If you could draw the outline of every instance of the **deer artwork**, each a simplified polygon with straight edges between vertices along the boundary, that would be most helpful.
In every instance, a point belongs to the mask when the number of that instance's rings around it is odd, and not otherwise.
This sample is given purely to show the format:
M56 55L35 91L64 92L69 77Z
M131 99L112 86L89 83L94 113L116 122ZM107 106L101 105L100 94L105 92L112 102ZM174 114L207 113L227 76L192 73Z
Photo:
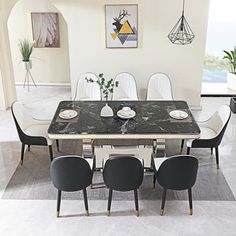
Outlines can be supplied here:
M115 26L116 26L117 31L119 32L122 27L123 23L122 25L121 20L125 17L130 16L130 14L128 14L128 11L124 9L123 9L122 13L120 10L119 15L119 16L114 18L112 18L116 21L111 24Z

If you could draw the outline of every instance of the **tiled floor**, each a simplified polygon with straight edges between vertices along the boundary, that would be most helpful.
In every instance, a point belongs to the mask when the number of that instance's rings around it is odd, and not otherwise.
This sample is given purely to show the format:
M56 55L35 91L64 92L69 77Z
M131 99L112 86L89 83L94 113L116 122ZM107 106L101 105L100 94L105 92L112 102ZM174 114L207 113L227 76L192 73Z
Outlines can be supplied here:
M160 201L140 201L141 216L138 219L133 213L134 203L131 201L113 202L112 208L114 211L110 218L105 215L107 201L89 201L91 216L87 217L83 215L84 211L84 206L82 201L67 200L62 201L61 215L64 217L56 218L55 213L56 202L48 200L0 200L0 235L6 236L51 235L142 235L159 235L163 236L168 235L220 235L236 235L236 202L214 201L207 202L203 201L194 201L194 216L188 216L188 201L167 201L165 215L161 217L159 214ZM0 128L0 193L3 191L10 178L18 164L19 160L14 159L12 153L16 151L20 146L11 142L3 143L3 141L9 141L18 140L13 122L9 112L0 112L0 120L1 118ZM236 144L236 115L232 113L232 118L228 127L226 134L220 147L220 167L235 196L236 196ZM51 107L55 107L60 100L67 99L70 97L68 89L56 88L46 89L40 88L29 94L32 98L28 99L25 95L19 98L26 103L27 107L40 117L48 117L44 114L49 112L48 119L54 111ZM208 117L222 104L229 104L229 98L202 98L202 105L203 110L200 112L194 112L197 119L203 119ZM44 108L42 113L42 103Z

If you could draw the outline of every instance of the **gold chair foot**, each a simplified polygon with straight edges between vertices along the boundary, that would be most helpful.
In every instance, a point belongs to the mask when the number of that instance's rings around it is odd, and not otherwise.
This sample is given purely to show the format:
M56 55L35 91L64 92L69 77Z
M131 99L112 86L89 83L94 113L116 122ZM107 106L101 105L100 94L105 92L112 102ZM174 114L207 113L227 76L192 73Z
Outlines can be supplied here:
M110 216L111 212L110 214L110 210L107 211L107 216Z
M193 215L193 209L190 208L190 215Z
M23 160L21 160L20 163L20 165L23 165Z
M139 217L140 215L140 213L138 209L136 212L136 216Z
M57 211L56 216L58 218L60 213L61 212Z
M163 216L164 214L164 209L161 209L160 211L160 215Z
M89 212L90 211L86 210L86 216L89 216Z

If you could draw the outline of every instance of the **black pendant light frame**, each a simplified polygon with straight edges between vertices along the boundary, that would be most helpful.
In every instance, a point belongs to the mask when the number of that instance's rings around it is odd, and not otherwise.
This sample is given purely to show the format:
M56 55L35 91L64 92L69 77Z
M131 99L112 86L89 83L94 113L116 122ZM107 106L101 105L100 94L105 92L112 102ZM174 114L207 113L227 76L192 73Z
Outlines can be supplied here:
M195 36L188 23L184 15L184 12L185 0L183 0L183 5L182 14L180 18L171 31L168 36L168 37L173 44L184 45L192 43L193 40Z

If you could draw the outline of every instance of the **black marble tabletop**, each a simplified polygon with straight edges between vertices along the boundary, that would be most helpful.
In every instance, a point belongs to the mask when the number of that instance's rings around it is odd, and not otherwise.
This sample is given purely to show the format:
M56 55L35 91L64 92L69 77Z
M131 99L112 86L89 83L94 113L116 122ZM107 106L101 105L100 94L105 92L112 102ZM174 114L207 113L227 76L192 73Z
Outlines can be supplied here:
M53 135L84 135L89 134L100 135L104 135L104 139L108 135L124 134L139 135L145 134L150 135L162 134L167 135L174 135L178 134L183 135L199 135L200 130L189 109L188 104L184 101L109 101L108 103L114 112L114 116L111 118L104 118L100 117L100 110L105 105L105 101L62 101L59 105L48 130L49 137L53 138ZM125 106L129 106L136 112L136 116L132 119L126 120L119 118L116 114L118 110ZM72 109L79 111L78 116L70 120L64 120L59 118L59 113L66 109ZM169 116L169 112L176 109L185 111L189 114L188 118L181 120L175 120Z

